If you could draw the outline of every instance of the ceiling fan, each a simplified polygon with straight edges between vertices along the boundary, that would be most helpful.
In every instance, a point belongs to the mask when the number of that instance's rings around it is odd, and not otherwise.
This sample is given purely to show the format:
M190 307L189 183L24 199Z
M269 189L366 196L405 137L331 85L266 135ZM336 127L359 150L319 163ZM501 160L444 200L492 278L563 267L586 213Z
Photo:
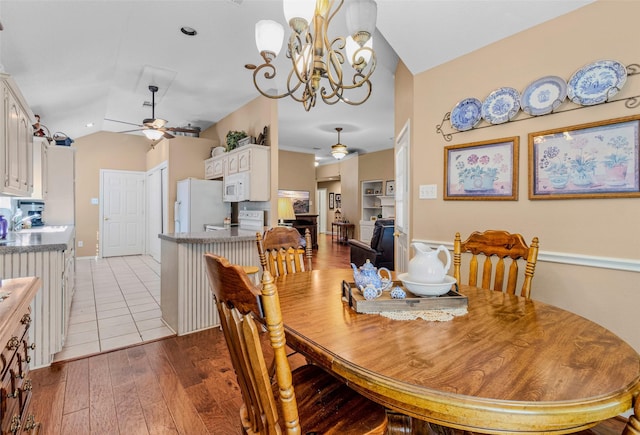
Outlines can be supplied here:
M128 122L105 118L106 121L121 123L141 127L133 130L122 131L119 133L127 133L137 131L142 131L145 136L153 141L161 139L163 137L169 139L176 137L168 132L189 133L199 135L201 129L197 128L165 127L167 121L160 118L155 118L155 94L158 90L158 87L153 85L149 85L149 89L152 94L152 100L151 104L152 110L152 117L144 119L141 124L137 124Z

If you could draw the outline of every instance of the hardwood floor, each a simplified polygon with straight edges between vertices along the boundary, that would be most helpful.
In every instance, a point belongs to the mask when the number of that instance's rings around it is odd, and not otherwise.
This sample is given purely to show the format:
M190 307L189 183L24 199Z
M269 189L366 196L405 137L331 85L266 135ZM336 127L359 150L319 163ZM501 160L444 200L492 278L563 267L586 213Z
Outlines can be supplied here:
M90 434L176 434L197 435L212 434L229 435L241 433L238 414L241 398L222 332L217 327L208 330L180 337L173 337L70 361L55 362L52 366L31 371L34 394L29 409L42 423L41 434ZM314 251L313 268L349 268L349 246L331 242L331 235L318 235L319 250Z

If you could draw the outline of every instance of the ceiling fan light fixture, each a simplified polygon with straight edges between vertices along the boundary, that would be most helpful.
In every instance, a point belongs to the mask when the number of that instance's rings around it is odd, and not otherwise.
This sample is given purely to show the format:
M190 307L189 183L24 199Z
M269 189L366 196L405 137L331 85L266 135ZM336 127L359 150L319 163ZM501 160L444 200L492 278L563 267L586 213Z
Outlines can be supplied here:
M344 145L340 143L340 133L342 130L341 126L334 129L337 131L338 135L338 142L334 145L330 148L332 148L331 152L332 156L338 160L340 160L345 157L348 153L347 147Z
M149 139L154 141L159 139L163 137L164 133L161 131L153 129L145 129L147 130L143 130L143 134Z

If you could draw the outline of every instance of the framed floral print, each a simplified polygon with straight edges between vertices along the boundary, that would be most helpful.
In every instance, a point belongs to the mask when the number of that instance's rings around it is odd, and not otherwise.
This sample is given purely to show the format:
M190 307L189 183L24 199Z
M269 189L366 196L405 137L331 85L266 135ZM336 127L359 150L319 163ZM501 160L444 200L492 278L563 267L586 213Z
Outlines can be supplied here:
M625 197L640 197L639 145L640 131L640 116L631 116L533 133L529 133L529 199L602 198Z
M519 137L509 137L500 139L444 147L444 200L518 200L518 165Z

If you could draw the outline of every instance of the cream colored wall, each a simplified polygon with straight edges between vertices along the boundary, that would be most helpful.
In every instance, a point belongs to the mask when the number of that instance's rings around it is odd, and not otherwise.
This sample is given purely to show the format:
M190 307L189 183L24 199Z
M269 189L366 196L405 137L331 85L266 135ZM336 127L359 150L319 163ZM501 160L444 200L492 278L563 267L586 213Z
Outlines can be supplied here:
M149 147L149 142L144 136L130 135L107 132L100 132L75 139L74 145L77 149L76 156L76 241L83 241L83 247L78 247L76 253L77 257L92 256L97 255L99 222L99 205L91 205L91 198L100 198L100 169L139 171L145 172L146 168L146 154Z
M446 142L434 129L459 100L468 97L483 99L496 88L510 86L522 91L531 82L546 75L558 75L568 80L574 71L586 64L601 59L614 59L628 65L639 61L637 45L637 18L640 14L640 2L618 2L598 1L574 12L415 76L412 83L401 83L396 88L396 135L408 115L421 121L412 123L411 176L413 210L411 236L415 239L451 242L456 231L466 234L478 229L498 228L523 233L528 241L534 236L540 237L541 257L546 253L565 253L569 255L605 257L639 262L640 228L637 224L639 199L528 200L528 133L637 114L639 109L628 110L623 103L612 103L478 129L453 135L452 141ZM583 315L612 330L640 351L640 335L635 320L640 302L639 273L591 267L554 263L541 259L536 270L532 297ZM442 201L443 167L443 150L444 146L500 138L518 135L520 144L518 201ZM438 184L439 200L417 200L416 186L421 184ZM631 76L617 99L639 94L640 78ZM414 99L410 109L400 96L403 90L414 87ZM579 107L566 101L560 109ZM405 74L397 74L397 80L408 81Z
M315 169L314 165L315 159L313 154L292 152L280 150L278 154L278 164L280 168L287 168L278 172L278 189L301 190L309 192L312 204L310 207L310 213L317 213L316 199L316 190Z
M144 172L169 159L169 192L168 196L169 216L169 228L173 230L173 218L172 207L176 197L176 181L187 177L204 178L204 161L210 154L210 150L213 145L213 140L178 136L170 140L163 140L151 151L150 141L143 136L129 135L107 132L101 132L79 138L73 143L77 149L76 160L76 239L85 245L77 248L77 257L94 256L98 253L99 229L99 205L91 205L91 198L100 198L100 169L106 169Z
M167 227L171 233L174 231L174 226L173 205L177 196L177 181L188 178L193 178L204 179L204 160L211 157L211 149L216 143L213 139L205 138L196 138L181 136L177 136L170 140L163 140L147 152L146 161L147 165L146 170L154 168L163 162L168 161L168 197L167 202L169 209Z
M201 133L200 137L210 139L222 145L226 145L226 135L230 130L245 131L248 135L256 137L263 131L264 127L268 126L268 139L266 144L270 146L271 193L270 201L260 208L277 210L278 173L278 114L277 101L260 96L246 104ZM275 213L269 213L269 226L277 226L277 217Z

